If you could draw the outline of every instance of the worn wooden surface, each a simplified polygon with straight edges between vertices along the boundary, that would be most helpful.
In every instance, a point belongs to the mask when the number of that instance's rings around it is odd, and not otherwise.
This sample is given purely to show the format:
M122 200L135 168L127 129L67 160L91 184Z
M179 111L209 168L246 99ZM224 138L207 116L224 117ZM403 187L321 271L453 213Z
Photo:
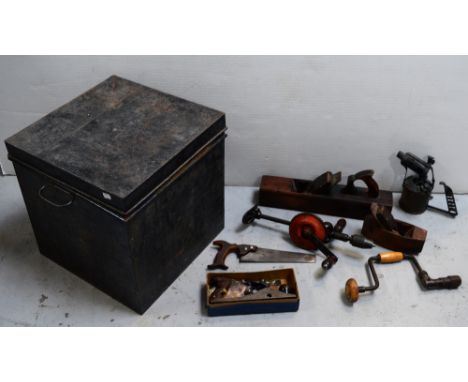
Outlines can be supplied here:
M0 300L0 325L89 326L275 326L460 326L468 326L468 292L466 286L468 279L468 244L465 233L468 220L468 196L456 196L460 214L455 220L430 212L417 216L410 216L395 207L394 213L397 218L407 219L428 229L429 233L424 252L419 257L422 266L433 277L459 274L463 280L462 286L456 291L424 291L419 286L413 269L406 263L376 265L381 285L374 294L362 295L353 307L346 303L343 294L346 280L352 277L365 286L369 282L364 265L368 257L384 249L360 250L338 242L334 246L339 257L338 263L326 274L320 269L320 261L310 264L278 265L239 263L234 255L226 261L230 271L258 271L273 268L293 267L296 274L301 301L298 313L291 313L222 317L208 317L204 309L202 288L205 278L206 266L212 262L216 250L208 246L200 255L143 316L139 316L83 281L56 265L39 254L15 177L0 178ZM256 244L260 246L288 250L296 249L288 242L285 226L265 221L245 228L240 223L242 215L253 201L254 188L226 187L226 229L217 237L232 242ZM289 219L294 215L293 211L276 210L265 208L265 212ZM348 219L347 233L358 233L362 222ZM443 205L444 199L437 195L433 204ZM330 221L335 222L337 218L329 217Z

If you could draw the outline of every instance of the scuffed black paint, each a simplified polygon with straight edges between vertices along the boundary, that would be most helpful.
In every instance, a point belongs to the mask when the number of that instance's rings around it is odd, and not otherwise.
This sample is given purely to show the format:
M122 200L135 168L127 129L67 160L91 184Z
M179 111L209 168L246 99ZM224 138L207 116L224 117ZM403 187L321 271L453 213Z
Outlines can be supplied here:
M143 313L183 271L224 227L224 141L225 119L222 113L114 76L6 140L10 158L13 162L39 248L41 253L139 313ZM104 197L103 192L110 195L111 199Z
M182 164L198 149L225 128L225 118L223 113L189 101L152 89L116 76L113 76L9 138L5 141L10 155L32 165L112 206L124 211L129 208ZM111 195L112 199L103 198L103 192Z

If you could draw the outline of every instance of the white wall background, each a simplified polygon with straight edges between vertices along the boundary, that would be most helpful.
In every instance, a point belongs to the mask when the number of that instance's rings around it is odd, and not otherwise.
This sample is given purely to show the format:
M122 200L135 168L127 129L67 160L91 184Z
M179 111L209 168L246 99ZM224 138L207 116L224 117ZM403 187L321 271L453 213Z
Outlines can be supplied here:
M468 192L468 179L466 175L468 130L468 57L444 56L272 56L112 56L4 57L0 58L0 139L3 140L112 74L116 74L152 87L222 110L227 114L228 132L226 160L226 182L230 185L257 185L261 174L311 178L326 170L342 171L344 176L366 168L375 168L381 188L399 189L404 171L395 156L398 150L410 151L422 157L429 153L436 158L436 180L444 180L458 192ZM0 162L5 172L13 172L2 143L0 147Z

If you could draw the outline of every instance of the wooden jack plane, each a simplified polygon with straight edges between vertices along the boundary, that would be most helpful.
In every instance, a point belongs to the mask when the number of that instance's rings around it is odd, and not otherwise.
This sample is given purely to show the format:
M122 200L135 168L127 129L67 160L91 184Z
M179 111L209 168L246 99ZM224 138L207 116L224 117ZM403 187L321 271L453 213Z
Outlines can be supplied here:
M391 191L381 190L373 177L374 170L365 170L349 176L346 185L338 184L341 180L341 172L334 173L327 171L312 181L266 175L262 177L259 193L259 204L263 206L311 212L363 220L369 213L371 204L376 203L391 210L393 203L393 196ZM358 181L362 181L367 187L359 187L354 184Z

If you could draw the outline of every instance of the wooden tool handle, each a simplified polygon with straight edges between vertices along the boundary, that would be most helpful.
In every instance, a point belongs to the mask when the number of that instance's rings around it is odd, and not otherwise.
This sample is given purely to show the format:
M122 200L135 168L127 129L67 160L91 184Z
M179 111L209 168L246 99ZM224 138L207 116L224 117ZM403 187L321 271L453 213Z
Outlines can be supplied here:
M358 284L356 280L352 278L351 278L347 280L345 287L345 295L348 301L352 303L356 302L359 298L359 288Z
M208 265L207 269L212 270L219 269L223 270L227 270L229 268L225 264L225 260L227 256L231 253L236 252L238 247L237 244L232 244L221 240L213 241L213 245L217 246L219 249L212 264Z
M418 275L424 287L431 290L436 289L455 289L460 286L462 282L461 277L457 275L453 275L432 279L428 276L427 272L423 271L418 274Z
M310 193L326 193L341 180L341 172L334 174L332 172L328 171L315 178L313 181L308 182L305 188L305 192ZM294 187L295 189L295 182L293 182Z
M212 243L219 248L214 260L212 264L208 265L207 269L212 270L219 269L223 270L227 270L228 268L225 264L225 260L230 253L235 253L239 256L245 256L247 253L256 251L257 247L253 245L247 245L243 244L241 245L225 242L227 241L219 240Z
M345 192L351 194L356 193L356 189L353 183L358 180L362 180L366 185L368 189L368 196L374 198L378 197L379 193L379 187L377 183L373 178L374 170L364 170L352 175L348 176L347 186L342 190Z
M379 193L379 187L377 183L374 179L372 175L373 175L373 170L372 173L365 176L361 178L366 185L368 189L368 193L369 197L378 197Z
M380 225L380 226L386 230L391 231L399 235L397 221L395 220L388 207L383 206L376 203L372 203L370 207L371 213L375 219Z
M333 231L336 233L342 233L344 229L345 228L347 223L345 219L341 218L334 224Z
M380 263L394 263L402 261L404 258L404 256L402 252L383 252L378 255L379 257Z

